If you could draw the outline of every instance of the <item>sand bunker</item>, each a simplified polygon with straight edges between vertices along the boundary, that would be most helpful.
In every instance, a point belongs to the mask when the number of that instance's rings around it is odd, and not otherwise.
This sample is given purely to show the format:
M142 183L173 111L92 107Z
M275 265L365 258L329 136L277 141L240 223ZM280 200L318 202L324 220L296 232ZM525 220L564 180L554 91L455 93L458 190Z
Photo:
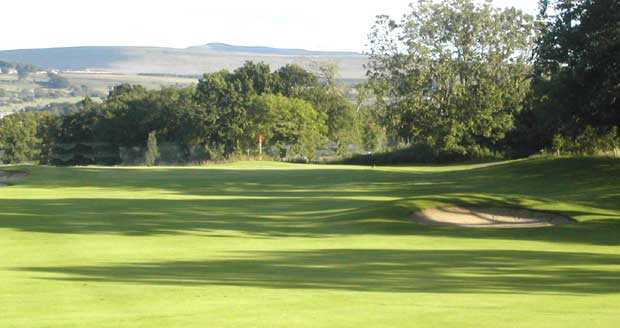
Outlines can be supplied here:
M22 172L12 172L0 171L0 187L5 186L6 186L12 183L20 180L28 176L28 173Z
M445 207L443 208L427 209L413 214L412 218L419 223L429 225L441 225L456 226L476 228L532 228L565 225L575 223L575 221L568 217L560 214L551 213L514 208L510 208L458 207Z

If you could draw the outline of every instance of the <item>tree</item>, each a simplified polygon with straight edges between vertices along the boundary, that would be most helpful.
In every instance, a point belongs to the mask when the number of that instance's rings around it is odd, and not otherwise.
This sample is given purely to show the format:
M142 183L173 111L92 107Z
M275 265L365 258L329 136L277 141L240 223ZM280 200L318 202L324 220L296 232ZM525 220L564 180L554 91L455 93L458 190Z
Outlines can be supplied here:
M375 151L379 150L386 145L386 135L385 130L381 121L381 117L384 116L382 103L379 100L372 87L366 82L355 87L356 95L356 114L358 134L360 136L362 145L366 151Z
M240 67L233 72L233 79L237 81L240 85L240 92L249 97L266 93L271 93L274 86L274 77L271 72L270 66L264 63L255 63L251 61L247 61L244 65Z
M253 128L250 133L255 136L259 133L265 137L265 145L279 149L281 157L304 157L313 160L317 149L325 143L325 136L327 131L325 123L325 116L316 110L309 102L300 99L290 98L279 95L266 94L261 96L257 96L252 100L250 116Z
M282 67L275 72L276 75L274 93L279 93L287 97L300 97L311 88L318 86L318 77L297 65L289 64Z
M555 133L574 138L585 132L590 126L603 135L608 134L613 128L620 126L620 2L603 0L576 1L560 0L541 0L540 31L535 52L535 70L534 91L530 111L523 120L530 123L531 131L537 140L544 140L548 145Z
M327 135L328 139L336 144L337 151L339 155L344 155L347 151L347 147L351 144L355 144L359 143L359 137L357 134L355 109L352 103L342 95L342 94L334 85L328 84L314 87L304 93L303 99L313 104L319 112L325 116L327 129Z
M156 165L159 159L159 149L157 143L156 133L155 131L151 131L148 135L147 145L147 149L145 153L145 165L148 166L152 166Z
M210 142L223 145L227 156L239 150L239 143L243 133L244 125L247 121L245 117L246 110L245 106L246 100L241 91L242 87L240 82L234 75L227 71L222 71L214 73L205 74L198 84L196 92L196 101L200 109L200 118L208 133L206 137Z
M225 70L215 73L205 74L196 88L196 102L200 110L200 118L209 132L207 139L212 143L224 145L226 155L242 151L249 147L248 138L246 131L250 130L249 121L247 117L248 105L253 96L272 92L275 85L275 79L268 65L261 63L246 62L243 66L232 72Z
M58 89L62 89L69 88L71 85L69 81L65 78L61 76L58 74L52 72L48 72L47 74L48 78L48 82L46 84L49 88Z
M11 69L13 69L14 65L8 62L2 61L0 61L0 73L3 74L8 74Z
M388 108L383 119L395 137L408 142L426 144L436 149L466 155L481 147L487 148L496 146L514 126L514 117L521 110L524 99L529 89L530 66L528 61L533 39L533 18L515 9L494 9L489 2L478 6L471 0L452 0L441 2L420 0L401 21L397 22L386 16L379 16L370 34L370 50L369 77L376 93L384 96Z
M34 66L30 64L15 64L15 68L17 71L18 77L21 81L22 80L28 77L30 73L32 73L38 71L38 69Z
M0 119L0 148L3 152L3 156L0 159L4 164L11 164L32 161L37 161L40 152L41 140L38 135L38 124L36 115L31 113L16 113Z
M92 126L92 130L94 138L100 141L126 147L133 147L145 145L147 136L150 131L157 130L152 121L157 121L158 110L151 110L151 103L149 100L149 91L142 86L125 84L122 84L115 87L109 92L109 96L101 106L89 106L93 103L87 96L89 107L94 108L97 117L97 122Z
M87 165L96 164L95 151L93 144L103 141L98 138L97 130L102 121L101 108L89 98L86 98L78 104L79 110L62 117L54 128L55 140L52 146L50 162L56 165Z
M337 66L333 64L316 62L313 65L317 75L311 73L297 66L286 66L277 72L282 90L282 94L308 101L320 112L326 116L327 138L335 144L337 153L342 156L347 154L349 145L361 143L358 127L359 122L357 119L353 103L343 95L343 86L337 82Z

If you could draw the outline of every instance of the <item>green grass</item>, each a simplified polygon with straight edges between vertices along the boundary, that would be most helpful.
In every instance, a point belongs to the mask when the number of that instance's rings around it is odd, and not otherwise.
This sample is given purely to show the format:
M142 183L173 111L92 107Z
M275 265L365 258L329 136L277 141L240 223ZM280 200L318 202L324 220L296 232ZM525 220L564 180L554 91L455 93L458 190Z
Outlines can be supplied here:
M32 175L15 186L0 188L0 327L526 327L617 327L620 314L620 161L587 158L583 159L537 159L495 164L409 167L385 167L321 166L247 162L204 168L115 168L93 167L70 168L28 167ZM566 213L580 222L571 226L538 229L488 230L419 226L408 219L411 212L431 205L460 204L507 204Z

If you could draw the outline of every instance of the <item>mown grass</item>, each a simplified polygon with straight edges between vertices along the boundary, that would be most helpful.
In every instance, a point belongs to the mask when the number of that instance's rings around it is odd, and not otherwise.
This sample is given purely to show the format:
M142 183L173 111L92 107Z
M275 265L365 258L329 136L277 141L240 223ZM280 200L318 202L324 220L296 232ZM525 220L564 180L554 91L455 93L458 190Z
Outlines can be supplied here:
M246 162L203 168L116 168L94 167L69 168L29 167L31 175L16 185L0 189L0 327L439 327L614 327L620 318L620 162L612 160L585 158L581 159L539 159L493 164L371 168L350 166L325 166ZM501 204L564 212L579 221L576 225L540 229L484 230L420 226L408 220L411 212L431 205L462 204Z

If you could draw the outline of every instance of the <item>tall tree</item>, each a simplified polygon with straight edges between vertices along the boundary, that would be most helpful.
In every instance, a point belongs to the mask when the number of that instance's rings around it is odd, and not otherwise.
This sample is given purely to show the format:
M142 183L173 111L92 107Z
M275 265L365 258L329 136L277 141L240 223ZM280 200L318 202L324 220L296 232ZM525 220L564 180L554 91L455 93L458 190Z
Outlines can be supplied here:
M0 160L4 163L8 164L32 161L38 161L41 145L41 140L38 134L38 123L36 115L32 113L19 113L6 116L0 120L0 150L2 153Z
M204 126L207 127L208 135L206 139L211 143L220 144L224 146L226 154L231 154L239 150L239 143L243 135L244 125L247 121L245 117L246 110L245 106L246 100L245 95L241 92L242 86L239 80L231 73L227 71L220 71L220 72L205 74L203 78L199 81L196 92L196 100L201 112L200 118Z
M440 2L420 0L399 23L387 16L379 16L370 34L370 52L369 77L378 94L383 94L388 108L384 120L400 139L415 143L424 143L432 147L465 155L479 147L493 147L514 127L514 116L521 110L523 101L529 89L529 79L530 71L528 63L534 35L533 18L515 9L495 9L489 1L479 6L471 0L451 0Z
M585 1L557 0L542 0L540 8L541 32L537 43L536 52L535 106L534 111L530 116L538 119L539 130L546 131L545 137L549 138L552 132L574 137L584 131L589 125L604 133L620 125L620 0L589 0ZM554 122L554 126L549 126L548 121Z

